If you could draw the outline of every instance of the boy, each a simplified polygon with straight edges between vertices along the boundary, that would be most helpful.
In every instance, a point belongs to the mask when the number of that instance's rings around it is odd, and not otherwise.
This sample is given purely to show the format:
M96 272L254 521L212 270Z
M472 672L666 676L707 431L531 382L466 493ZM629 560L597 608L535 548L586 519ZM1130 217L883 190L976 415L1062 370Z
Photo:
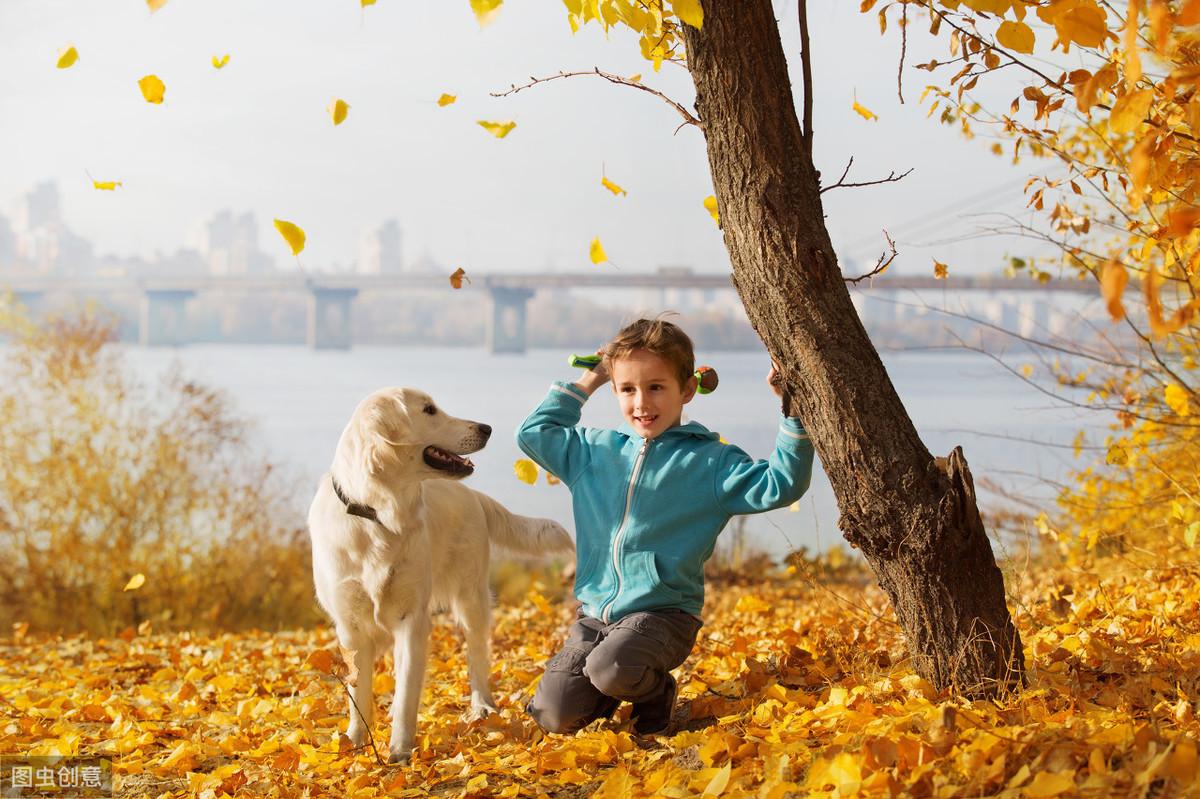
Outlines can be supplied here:
M576 383L558 382L516 433L520 449L571 488L576 529L577 566L574 589L583 606L563 649L551 658L527 711L545 731L571 734L597 718L610 716L622 700L633 703L634 729L641 736L664 732L670 723L677 683L670 672L688 657L700 627L704 593L703 566L712 553L718 535L733 515L762 512L790 505L807 490L814 450L799 420L784 418L770 461L755 461L696 422L681 424L682 409L697 392L692 341L671 322L642 319L624 328L604 350L602 363ZM625 422L618 430L578 428L582 405L610 376Z

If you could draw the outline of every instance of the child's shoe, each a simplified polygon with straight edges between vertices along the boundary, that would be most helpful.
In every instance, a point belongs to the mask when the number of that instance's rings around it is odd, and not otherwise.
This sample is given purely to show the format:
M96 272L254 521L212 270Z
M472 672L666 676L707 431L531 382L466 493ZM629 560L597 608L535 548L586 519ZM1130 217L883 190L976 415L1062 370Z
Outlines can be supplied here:
M667 673L667 683L664 693L660 698L633 704L631 716L634 722L634 729L637 734L644 736L660 734L666 731L670 724L677 694L677 683L674 677Z

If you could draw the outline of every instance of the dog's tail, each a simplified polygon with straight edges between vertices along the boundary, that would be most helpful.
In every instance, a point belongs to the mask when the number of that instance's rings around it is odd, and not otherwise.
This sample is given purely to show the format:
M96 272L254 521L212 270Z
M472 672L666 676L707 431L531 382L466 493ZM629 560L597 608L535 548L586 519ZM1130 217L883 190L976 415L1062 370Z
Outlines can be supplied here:
M537 555L547 555L574 552L574 543L566 530L558 523L549 519L524 516L512 513L499 503L487 496L480 494L480 502L486 514L489 537L493 543L515 552Z

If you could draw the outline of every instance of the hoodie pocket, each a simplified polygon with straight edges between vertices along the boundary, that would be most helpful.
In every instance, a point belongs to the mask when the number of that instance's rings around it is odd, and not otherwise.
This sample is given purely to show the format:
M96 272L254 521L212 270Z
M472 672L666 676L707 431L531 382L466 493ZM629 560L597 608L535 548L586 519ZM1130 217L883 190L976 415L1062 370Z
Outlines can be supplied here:
M627 554L627 562L630 572L627 584L630 588L641 588L643 593L654 597L658 606L667 607L677 606L683 600L683 594L668 583L674 571L670 559L660 557L651 552L638 551Z

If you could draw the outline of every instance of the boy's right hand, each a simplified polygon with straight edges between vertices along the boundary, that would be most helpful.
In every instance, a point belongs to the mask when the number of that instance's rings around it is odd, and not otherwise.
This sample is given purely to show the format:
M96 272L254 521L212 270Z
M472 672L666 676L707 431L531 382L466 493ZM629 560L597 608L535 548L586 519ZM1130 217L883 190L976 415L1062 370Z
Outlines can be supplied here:
M610 376L603 357L605 353L605 348L601 347L595 353L603 358L600 363L593 368L585 372L584 376L574 383L590 397L599 387L609 382Z

